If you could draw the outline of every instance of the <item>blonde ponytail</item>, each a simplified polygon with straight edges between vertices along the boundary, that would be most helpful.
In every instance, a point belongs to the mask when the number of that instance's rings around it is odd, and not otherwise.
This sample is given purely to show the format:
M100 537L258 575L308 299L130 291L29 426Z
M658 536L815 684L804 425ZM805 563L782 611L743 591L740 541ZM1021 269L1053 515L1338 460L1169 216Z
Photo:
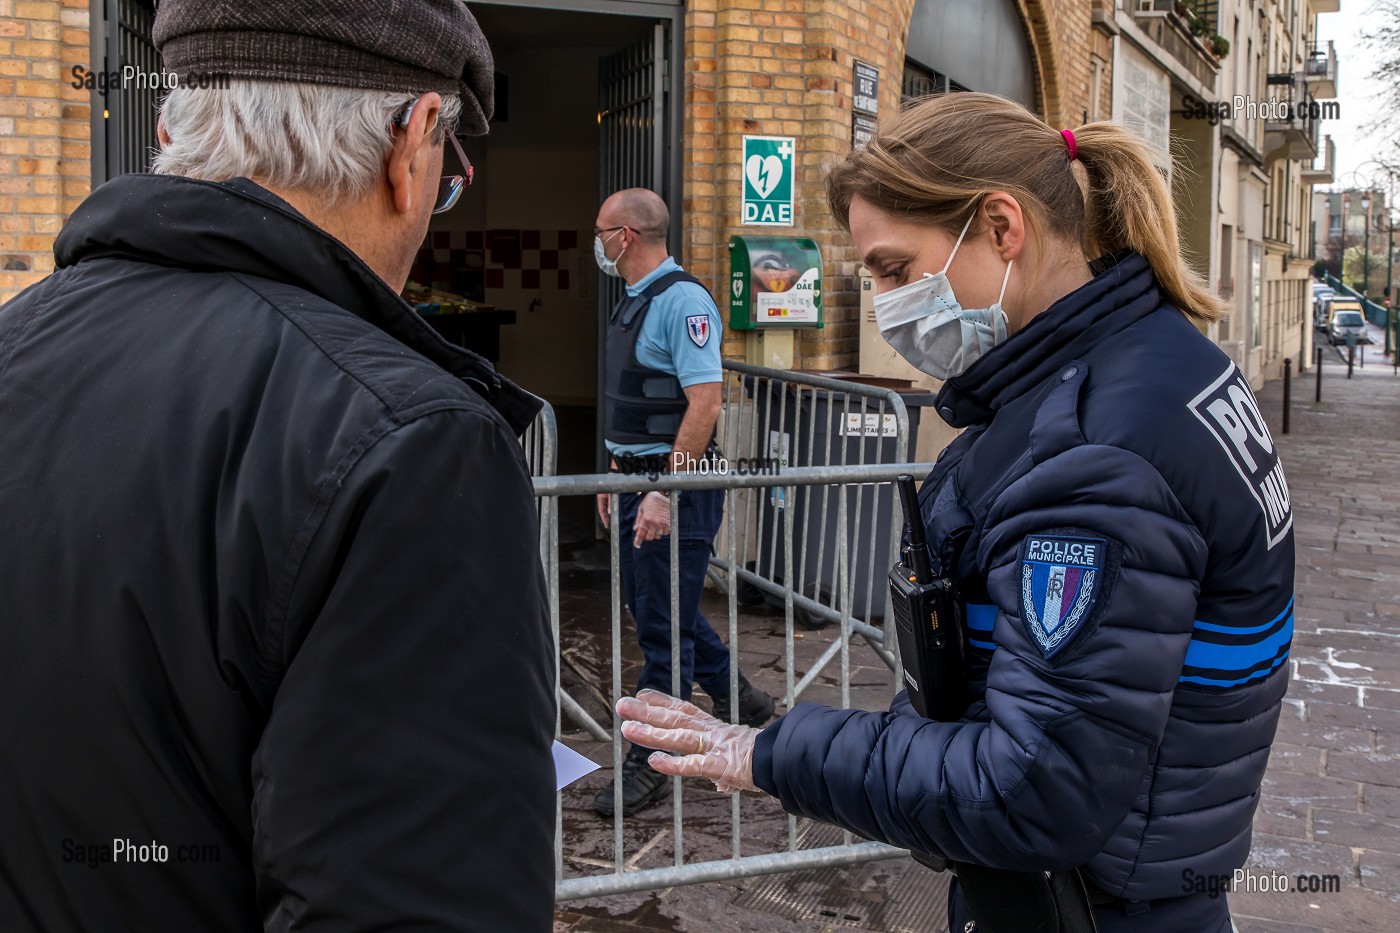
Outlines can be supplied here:
M1165 298L1197 322L1206 323L1218 320L1225 310L1222 300L1210 291L1204 279L1185 263L1180 245L1176 217L1167 183L1152 159L1153 149L1141 137L1123 126L1108 122L1096 122L1073 130L1086 181L1084 247L1090 257L1129 247L1144 256L1153 270Z
M1218 320L1224 304L1183 260L1169 189L1152 161L1150 145L1130 131L1113 123L1092 123L1074 131L1080 168L1075 168L1064 136L1018 103L985 93L959 92L925 98L885 125L865 149L850 154L827 174L827 198L835 218L848 229L850 201L855 195L894 214L928 222L956 235L984 194L1005 190L1021 203L1028 226L1039 234L1078 243L1089 259L1127 247L1141 253L1152 267L1166 300L1200 323Z

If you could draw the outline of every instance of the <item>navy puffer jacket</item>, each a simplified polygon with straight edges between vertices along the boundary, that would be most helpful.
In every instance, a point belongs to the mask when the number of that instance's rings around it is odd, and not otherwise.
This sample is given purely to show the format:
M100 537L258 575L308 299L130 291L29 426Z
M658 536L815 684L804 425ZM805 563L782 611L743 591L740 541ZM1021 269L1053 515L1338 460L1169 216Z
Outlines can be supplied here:
M967 610L967 672L977 698L961 722L920 719L901 698L887 714L800 705L760 735L755 753L755 782L792 812L839 824L868 838L994 867L1023 870L1081 867L1096 886L1129 902L1182 897L1186 878L1226 874L1245 862L1259 790L1286 685L1294 574L1292 519L1281 467L1254 397L1236 366L1161 295L1145 258L1127 251L1096 264L1096 278L1061 300L943 389L937 402L943 419L967 430L941 455L920 496L934 559L950 562Z

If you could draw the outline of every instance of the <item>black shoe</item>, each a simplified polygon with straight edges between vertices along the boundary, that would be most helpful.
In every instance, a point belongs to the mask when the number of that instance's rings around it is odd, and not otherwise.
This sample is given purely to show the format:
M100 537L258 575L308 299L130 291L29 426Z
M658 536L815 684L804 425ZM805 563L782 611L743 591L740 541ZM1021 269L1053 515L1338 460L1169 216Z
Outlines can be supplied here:
M772 718L775 710L775 699L752 684L740 673L738 694L739 708L739 723L747 726L756 727L764 725ZM713 696L713 715L724 722L734 722L731 716L729 691L725 689L720 696Z
M671 790L671 778L654 771L647 762L650 750L633 746L624 759L621 771L623 815L631 816L668 796ZM602 816L611 817L615 814L614 783L610 782L593 800L593 809Z

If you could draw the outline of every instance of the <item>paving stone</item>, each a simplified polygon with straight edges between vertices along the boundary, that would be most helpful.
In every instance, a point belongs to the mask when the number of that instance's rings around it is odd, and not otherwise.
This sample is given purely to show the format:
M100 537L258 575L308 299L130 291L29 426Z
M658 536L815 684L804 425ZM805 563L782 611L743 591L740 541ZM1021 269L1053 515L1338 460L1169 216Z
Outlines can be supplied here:
M1285 802L1267 794L1261 800L1253 821L1254 833L1304 840L1310 839L1311 828L1310 807L1305 804L1297 804Z
M1336 777L1371 784L1400 787L1400 758L1376 754L1366 754L1344 751L1333 751L1328 754L1326 764L1326 774L1330 777Z
M1393 852L1400 852L1400 819L1377 814L1330 809L1325 807L1313 807L1311 813L1313 840L1319 843L1331 844Z
M1299 924L1242 915L1238 911L1248 908L1248 903L1241 903L1237 900L1232 900L1232 913L1235 924L1240 933L1320 933L1322 928L1316 926Z
M1400 906L1400 854L1369 849L1360 854L1358 865L1361 885L1381 893ZM1396 922L1400 927L1400 911L1397 911Z
M1363 785L1361 789L1362 801L1362 811L1370 815L1395 819L1400 819L1400 788L1377 785Z
M1387 709L1361 708L1354 706L1327 702L1307 701L1306 706L1308 724L1321 725L1330 725L1369 729L1383 729L1393 734L1400 734L1400 711Z
M1368 687L1362 690L1364 705L1369 708L1400 710L1400 690L1381 689ZM1396 650L1400 652L1400 645L1396 645Z
M1317 933L1397 933L1396 904L1384 895L1356 884L1345 884L1339 893L1308 895L1296 892L1276 893L1238 894L1230 896L1231 909L1241 933L1278 930ZM1254 926L1260 921L1284 926Z
M1360 810L1361 788L1358 782L1334 778L1299 775L1269 770L1264 777L1262 789L1266 799L1273 799L1286 806L1325 806L1338 809Z
M1306 701L1331 702L1339 704L1361 706L1361 686L1321 682L1308 676L1313 672L1305 669L1315 666L1312 662L1298 661L1295 651L1295 662L1293 678L1290 682L1287 696L1291 699Z
M1251 852L1246 864L1249 869L1260 872L1278 872L1288 875L1296 875L1300 873L1339 874L1345 879L1353 879L1355 856L1350 847L1255 832Z
M1345 727L1323 723L1317 724L1297 721L1294 717L1281 716L1275 738L1275 743L1288 743L1314 747L1318 749L1328 748L1368 753L1376 750L1374 743L1375 731L1370 729Z
M1270 752L1269 770L1274 773L1286 772L1303 775L1322 776L1322 749L1305 745L1297 745L1275 740Z

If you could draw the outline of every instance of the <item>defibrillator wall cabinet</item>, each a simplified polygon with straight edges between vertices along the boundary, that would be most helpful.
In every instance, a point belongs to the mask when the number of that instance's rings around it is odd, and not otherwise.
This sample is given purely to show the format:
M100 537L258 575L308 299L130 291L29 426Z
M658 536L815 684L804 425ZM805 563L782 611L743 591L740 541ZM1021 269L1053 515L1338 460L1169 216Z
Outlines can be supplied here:
M823 327L822 302L822 273L820 252L811 238L782 236L734 236L729 242L731 273L729 293L729 328L735 330L752 330L769 327Z

